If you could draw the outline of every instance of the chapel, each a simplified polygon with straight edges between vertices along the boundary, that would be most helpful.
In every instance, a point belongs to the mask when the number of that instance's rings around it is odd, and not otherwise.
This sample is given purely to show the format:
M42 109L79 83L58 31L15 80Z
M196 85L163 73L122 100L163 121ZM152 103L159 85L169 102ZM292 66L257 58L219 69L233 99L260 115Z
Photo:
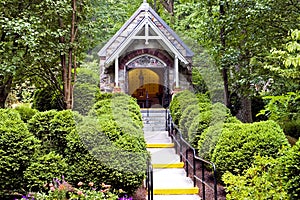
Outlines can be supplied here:
M98 53L100 60L100 88L102 92L123 92L136 98L141 108L162 107L168 107L170 100L172 94L177 91L191 88L191 76L193 52L187 46L179 37L166 23L145 0L130 18L121 28L104 46Z

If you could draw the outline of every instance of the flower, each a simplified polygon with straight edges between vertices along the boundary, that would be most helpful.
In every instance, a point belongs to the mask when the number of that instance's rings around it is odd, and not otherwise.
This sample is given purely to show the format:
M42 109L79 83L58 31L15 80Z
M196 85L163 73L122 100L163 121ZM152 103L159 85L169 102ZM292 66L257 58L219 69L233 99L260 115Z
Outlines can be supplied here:
M51 191L55 191L55 187L53 186L51 186L50 189Z
M60 184L62 185L59 185L59 190L62 191L60 190L65 190L66 188L64 184Z
M95 186L94 185L94 183L93 182L89 182L88 186L89 185L91 187Z
M80 189L78 192L77 190L77 194L80 196L84 194L83 193Z
M83 182L79 181L81 182L77 182L79 183L77 184L79 187L83 185Z

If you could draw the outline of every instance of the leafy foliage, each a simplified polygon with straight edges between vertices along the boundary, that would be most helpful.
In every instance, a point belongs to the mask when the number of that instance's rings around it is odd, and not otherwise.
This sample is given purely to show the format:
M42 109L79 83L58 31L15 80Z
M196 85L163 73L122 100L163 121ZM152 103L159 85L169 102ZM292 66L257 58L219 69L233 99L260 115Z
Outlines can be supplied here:
M39 141L29 132L25 123L21 119L17 111L10 109L0 109L0 119L1 117L0 126L0 177L1 175L0 184L0 197L4 199L4 194L7 194L17 192L21 192L22 189L26 188L26 184L24 180L24 173L26 169L30 164L30 162L34 157L35 152L39 150Z
M285 183L282 178L282 174L276 165L279 165L278 160L271 158L266 157L256 156L252 167L251 167L245 171L244 175L234 175L230 172L226 172L223 176L222 179L226 185L226 190L228 194L226 195L226 199L275 199L289 199L289 195L283 186Z
M25 123L31 119L38 111L35 109L33 109L29 106L31 105L25 104L20 104L22 105L18 105L15 109L20 115L21 118Z
M26 181L27 185L27 189L30 191L42 191L46 188L44 186L51 182L52 182L53 178L61 177L62 176L66 173L68 166L64 158L60 155L54 152L50 152L50 153L42 155L32 160L30 165L26 170L24 174L24 178Z
M216 165L218 169L220 175L221 175L228 171L234 174L242 174L244 170L248 169L250 167L255 155L265 156L278 157L278 153L280 149L284 146L288 146L288 142L280 126L273 121L266 121L264 122L258 122L251 124L227 124L223 128L213 153L212 156L212 160Z
M188 130L188 140L196 149L198 146L198 142L203 132L206 129L210 126L220 122L226 122L228 118L230 118L231 117L230 110L226 108L224 104L218 103L216 103L201 112L194 118Z

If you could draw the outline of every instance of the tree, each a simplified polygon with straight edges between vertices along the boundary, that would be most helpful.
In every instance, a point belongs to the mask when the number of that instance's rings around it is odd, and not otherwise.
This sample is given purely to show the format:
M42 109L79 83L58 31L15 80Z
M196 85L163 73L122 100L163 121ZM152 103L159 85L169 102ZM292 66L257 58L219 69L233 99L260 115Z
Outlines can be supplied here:
M299 10L300 1L292 0L287 2L279 0L273 1L260 0L258 1L246 1L216 0L214 1L207 1L196 3L188 1L181 1L181 4L176 5L175 12L179 19L175 27L196 40L209 51L223 75L224 86L225 90L225 101L229 102L226 99L226 95L231 95L228 97L237 96L237 102L233 104L241 106L237 110L237 114L240 119L245 122L251 122L251 99L255 92L254 83L259 77L264 79L267 74L261 74L263 71L251 63L251 58L256 57L263 58L272 47L278 47L284 39L289 29L300 26L297 21ZM225 88L228 83L228 92Z

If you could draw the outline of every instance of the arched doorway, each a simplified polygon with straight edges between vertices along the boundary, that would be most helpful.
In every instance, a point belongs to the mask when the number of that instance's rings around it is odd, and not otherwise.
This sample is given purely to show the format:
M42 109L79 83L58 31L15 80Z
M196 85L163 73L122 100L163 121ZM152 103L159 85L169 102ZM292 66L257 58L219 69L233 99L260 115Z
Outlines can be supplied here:
M161 107L162 106L163 90L163 71L164 70L160 69L135 68L137 69L132 69L128 71L128 93L137 99L137 101L141 108L157 107Z

